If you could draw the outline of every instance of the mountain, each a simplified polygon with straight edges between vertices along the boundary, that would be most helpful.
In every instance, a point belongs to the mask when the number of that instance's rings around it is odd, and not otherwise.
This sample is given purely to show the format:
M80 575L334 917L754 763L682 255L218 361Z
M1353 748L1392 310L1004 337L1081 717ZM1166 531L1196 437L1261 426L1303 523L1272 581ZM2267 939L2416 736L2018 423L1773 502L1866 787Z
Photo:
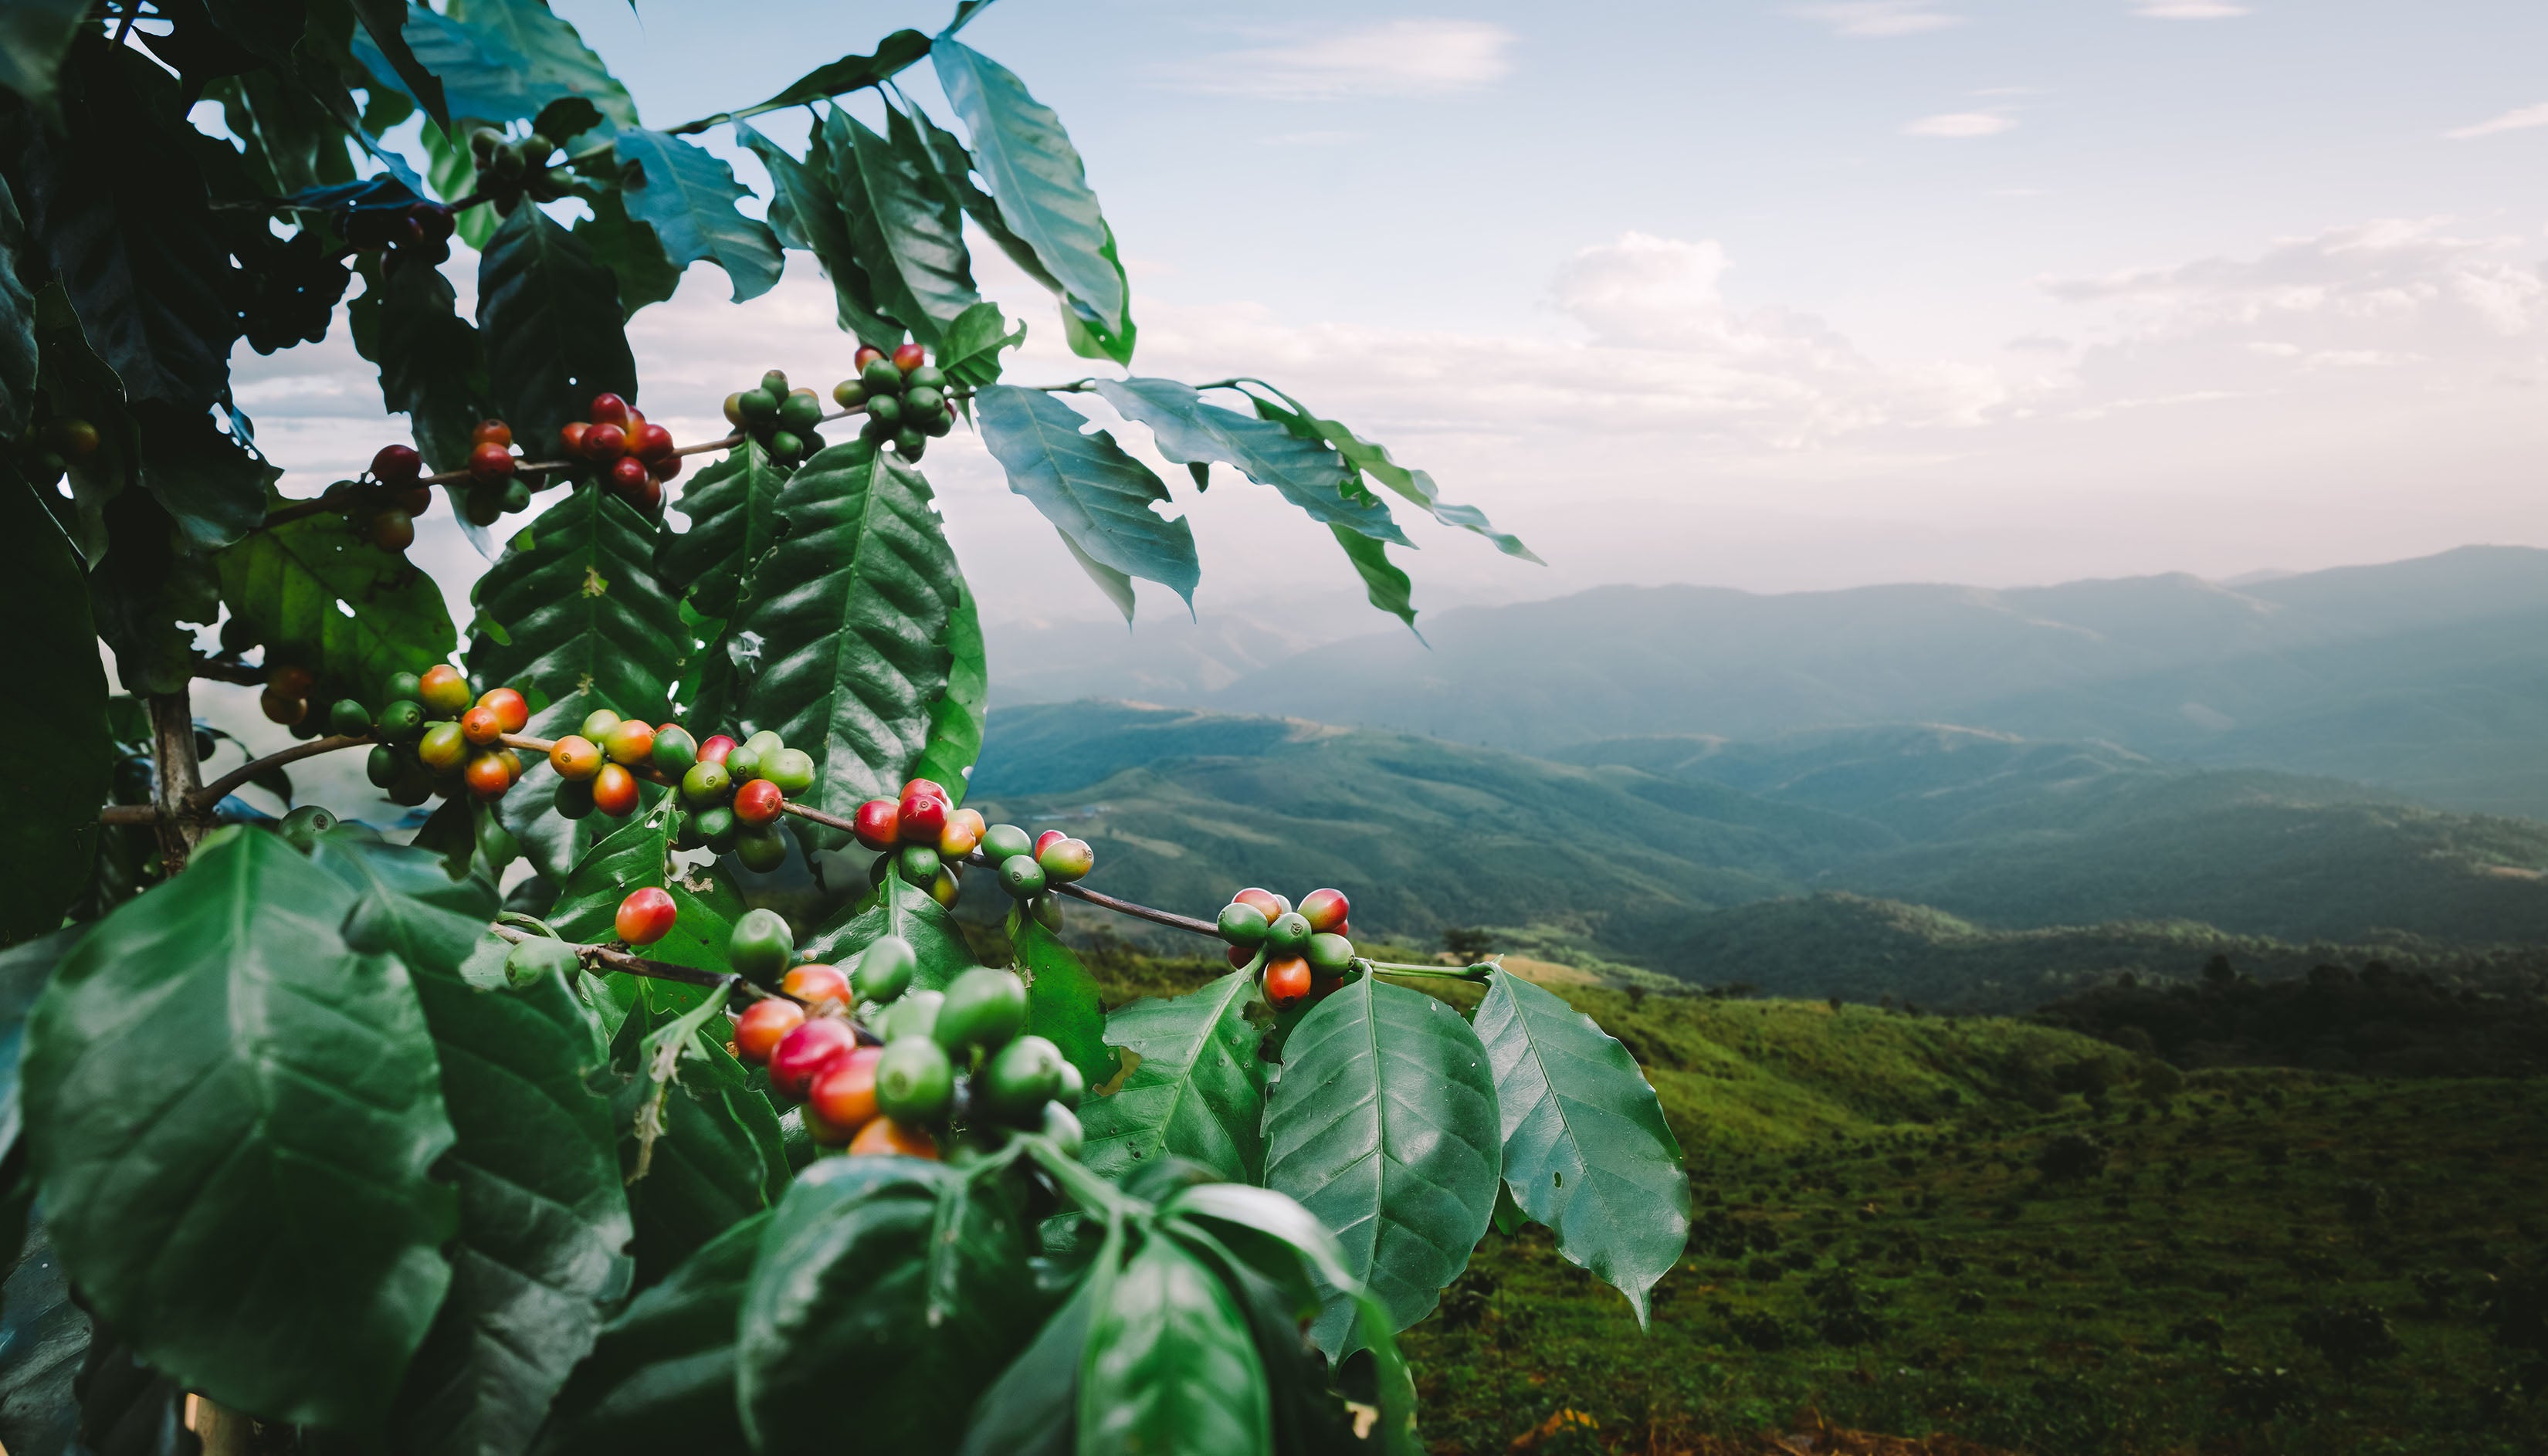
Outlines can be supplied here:
M1026 696L1097 693L1398 730L1531 753L1626 736L1683 733L1751 740L1821 728L1937 721L2054 741L2104 742L2167 761L2343 775L2453 808L2548 816L2548 550L2473 546L2418 560L2218 584L2179 574L2007 591L1920 584L1771 595L1691 586L1603 588L1553 600L1449 611L1425 618L1423 643L1400 630L1309 645L1282 657L1283 629L1244 625L1177 635L1161 653L1055 651L1052 641L1021 639L1038 667Z

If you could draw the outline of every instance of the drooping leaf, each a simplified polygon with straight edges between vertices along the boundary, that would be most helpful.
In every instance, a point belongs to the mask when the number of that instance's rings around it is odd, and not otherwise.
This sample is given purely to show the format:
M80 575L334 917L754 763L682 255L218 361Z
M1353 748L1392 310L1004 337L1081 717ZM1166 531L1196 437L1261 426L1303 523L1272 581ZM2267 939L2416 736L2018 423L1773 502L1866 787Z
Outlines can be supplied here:
M452 1277L438 1249L457 1230L455 1197L426 1170L453 1143L427 1029L406 969L394 956L354 955L337 931L354 893L272 833L233 828L206 839L184 873L109 915L64 960L31 1020L25 1077L30 1141L48 1223L75 1280L100 1316L131 1334L142 1359L225 1405L353 1431L376 1428Z
M1680 1258L1688 1236L1688 1187L1678 1144L1654 1092L1629 1052L1586 1016L1554 994L1507 972L1498 972L1476 1014L1475 1030L1491 1060L1501 1113L1503 1180L1529 1217L1557 1231L1559 1252L1622 1290L1643 1324L1648 1315L1648 1291Z
M0 85L42 106L54 94L57 71L90 8L86 0L25 0L0 10Z
M375 351L385 409L409 414L416 447L436 472L464 467L476 423L491 412L487 368L476 326L458 315L456 291L440 269L392 254L382 269L378 342Z
M621 987L632 994L632 1007L612 1046L612 1058L623 1079L612 1105L620 1141L620 1162L637 1228L633 1250L641 1285L661 1279L724 1231L772 1207L785 1191L789 1176L777 1115L767 1096L749 1086L746 1072L714 1039L695 1037L674 1082L661 1087L642 1070L644 1039L700 1006L706 991L658 979ZM640 1130L640 1119L656 1118L659 1130L650 1144Z
M1179 997L1140 999L1116 1010L1107 1018L1106 1043L1130 1050L1138 1059L1116 1093L1088 1099L1079 1110L1086 1134L1084 1160L1097 1171L1118 1178L1138 1164L1165 1152L1194 1160L1234 1181L1254 1182L1264 1167L1265 1064L1257 1058L1258 1032L1245 1021L1244 1010L1254 994L1254 978L1238 970Z
M1079 1451L1084 1453L1169 1451L1228 1453L1232 1456L1272 1456L1272 1410L1267 1381L1244 1314L1221 1280L1175 1238L1153 1237L1142 1243L1112 1281L1093 1316L1078 1400Z
M1162 455L1176 464L1229 464L1250 479L1273 488L1315 519L1384 541L1412 546L1394 523L1385 504L1352 479L1352 471L1333 450L1297 436L1279 424L1212 405L1178 380L1137 378L1121 381L1099 380L1095 392L1125 416L1151 428Z
M956 318L979 301L961 234L961 213L953 195L938 183L935 165L906 118L893 127L894 139L879 135L836 107L825 117L824 134L832 185L851 238L854 255L879 309L934 349Z
M1336 421L1318 417L1296 399L1259 380L1243 381L1275 397L1281 405L1251 393L1250 398L1260 415L1281 424L1298 437L1322 441L1337 451L1351 466L1427 510L1438 522L1472 531L1491 540L1504 554L1535 562L1541 560L1515 536L1497 530L1483 513L1475 507L1444 501L1428 473L1397 465L1385 447L1367 441Z
M666 585L686 592L694 608L706 615L723 619L737 606L746 576L776 541L780 523L778 504L789 471L775 463L757 440L748 439L729 454L690 477L684 482L678 503L690 522L688 531L663 539L655 563Z
M881 83L930 53L930 37L906 28L883 37L872 55L852 54L818 67L750 110L755 113L785 109Z
M638 381L623 326L615 277L579 241L536 207L522 206L499 227L481 260L477 313L494 404L521 440L550 441L568 420L587 417L592 400L601 392L615 393L634 404Z
M4 178L0 180L0 437L17 438L31 422L39 364L34 296L26 282L32 257L29 252L24 220Z
M0 771L0 796L9 806L0 819L0 945L13 944L55 928L89 876L99 832L98 809L108 796L115 754L107 723L108 683L99 658L84 562L54 517L5 457L0 457L0 572L18 596L13 616L12 680L44 703L49 741L46 753L18 755Z
M658 132L628 127L617 131L612 143L623 168L621 196L631 215L650 225L672 262L682 265L707 258L728 273L736 304L765 293L778 280L781 264L778 244L768 224L740 215L734 204L751 194L736 182L729 166L696 144Z
M1167 487L1148 468L1125 453L1107 432L1083 433L1087 418L1045 392L993 384L975 396L984 443L1008 475L1012 491L1029 499L1079 552L1110 571L1162 583L1190 602L1200 574L1191 528L1182 517L1161 518L1148 507L1170 499Z
M682 268L669 256L653 225L630 216L624 196L616 191L604 193L589 202L592 215L578 221L571 231L615 278L623 319L634 317L640 310L671 298L679 286Z
M933 706L948 689L953 665L946 637L963 586L944 536L928 482L909 463L862 438L825 448L788 478L776 504L787 528L756 569L754 590L729 626L733 632L758 637L762 656L758 671L740 682L736 716L748 731L771 730L815 759L817 780L800 800L846 818L865 799L897 793L929 742ZM822 830L816 839L828 845L847 841L838 831Z
M1112 240L1095 196L1086 183L1084 166L1055 114L1036 100L1014 73L950 37L938 40L931 52L941 83L970 135L972 156L1010 231L1023 240L1069 296L1088 306L1100 327L1119 333L1130 331L1129 297L1111 253Z
M1022 321L1010 332L1008 321L995 303L984 301L965 310L949 327L937 350L937 362L950 381L974 390L997 382L1001 371L1000 353L1005 349L1023 346L1028 329Z
M500 123L525 119L564 92L554 81L541 77L509 40L487 27L468 24L455 14L442 14L420 4L407 9L401 44L430 75L448 118ZM378 39L378 33L369 29L352 40L351 52L376 79L400 86L420 102L425 98ZM444 130L445 114L435 113L433 130Z
M936 781L947 789L952 805L961 805L967 786L967 777L980 753L986 720L988 681L985 649L975 601L968 592L952 611L945 639L951 658L947 687L931 706L927 744L912 768L912 776Z
M89 1317L72 1300L70 1281L41 1218L30 1221L23 1246L0 1288L0 1440L14 1456L65 1456L76 1444L79 1409L73 1385L90 1351L93 1330Z
M1049 1039L1091 1087L1112 1080L1118 1065L1118 1056L1106 1040L1108 1026L1095 979L1066 945L1020 907L1010 912L1008 932L1018 968L1028 981L1029 1007L1024 1032Z
M1031 1335L1042 1313L1027 1266L1025 1236L995 1186L939 1163L895 1156L820 1160L799 1177L773 1217L741 1317L737 1381L745 1430L758 1451L815 1450L838 1435L840 1372L860 1371L860 1437L875 1447L941 1451L953 1445L975 1398Z
M1087 1278L1079 1284L1029 1344L987 1388L976 1404L956 1456L1072 1456L1079 1371L1101 1280Z
M432 70L419 63L404 34L412 7L405 0L350 0L351 7L362 24L362 39L381 54L391 74L418 102L435 125L447 128L451 122L441 83Z
M269 651L278 651L344 687L366 706L381 707L387 677L400 672L419 673L447 659L457 639L441 592L407 556L382 550L343 517L331 511L307 515L251 534L215 556L228 609L256 626Z
M556 1403L548 1431L536 1449L544 1456L694 1456L701 1452L745 1449L735 1395L734 1358L738 1320L769 1217L765 1211L734 1224L638 1296L604 1326L591 1356L579 1367Z
M1065 343L1073 354L1084 358L1109 360L1129 368L1136 346L1138 328L1128 313L1119 325L1106 322L1091 307L1074 297L1064 296L1060 312ZM1114 273L1118 287L1129 298L1129 283L1110 225L1099 257Z
M913 984L921 988L943 990L958 973L979 964L951 916L927 891L901 882L898 877L888 882L888 896L871 897L874 902L848 906L802 941L801 953L826 963L842 963L887 933L901 936L914 946L918 962Z
M1384 543L1341 525L1331 526L1330 531L1365 584L1367 599L1372 606L1397 616L1412 630L1416 612L1411 603L1411 582L1405 572L1389 560Z
M784 245L811 251L834 288L838 325L864 343L885 348L900 340L902 330L879 313L870 285L859 263L848 221L831 177L832 165L820 125L810 134L808 159L801 163L756 131L738 122L737 133L769 169L774 187L768 219Z
M288 195L353 178L346 130L305 89L269 68L216 81L206 89L206 98L223 104L227 128L242 146L240 165L257 190L267 195Z
M554 93L539 104L564 96L582 97L611 122L628 128L639 125L638 108L624 85L612 75L599 56L587 46L573 26L553 13L544 0L453 0L449 12L479 29L501 39L521 57L531 82ZM453 112L462 115L462 108L455 102Z
M1446 1002L1367 975L1348 982L1316 1006L1293 1030L1284 1047L1284 1073L1267 1096L1265 1185L1293 1197L1337 1234L1350 1270L1385 1305L1396 1328L1403 1329L1435 1307L1441 1289L1460 1273L1489 1224L1499 1179L1501 1139L1493 1076L1476 1033ZM1331 1296L1315 1331L1322 1349L1341 1349L1355 1318L1350 1301Z

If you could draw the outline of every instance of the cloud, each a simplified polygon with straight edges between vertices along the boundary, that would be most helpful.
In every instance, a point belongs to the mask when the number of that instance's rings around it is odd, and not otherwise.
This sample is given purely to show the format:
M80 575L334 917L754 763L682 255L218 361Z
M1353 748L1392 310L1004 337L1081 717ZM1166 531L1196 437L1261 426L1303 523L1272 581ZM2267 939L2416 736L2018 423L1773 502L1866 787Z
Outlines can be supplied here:
M1883 39L1924 33L1965 24L1965 18L1940 10L1928 0L1850 0L1846 2L1800 6L1789 12L1797 17L1822 23L1838 36L1855 39Z
M2485 122L2444 133L2446 138L2456 140L2474 139L2505 132L2530 129L2548 126L2548 104L2539 104L2509 111Z
M1924 137L1965 139L1995 136L2013 129L2017 125L2013 119L2002 114L1989 112L1971 112L1935 115L1907 123L1902 130L1904 135Z
M1517 37L1501 25L1454 19L1402 19L1304 40L1227 50L1181 63L1161 73L1172 86L1195 92L1288 101L1324 101L1355 97L1431 97L1477 90L1503 79L1513 69L1508 53Z
M2250 13L2246 7L2218 0L2136 0L2134 14L2142 18L2181 20L2212 20L2241 17Z

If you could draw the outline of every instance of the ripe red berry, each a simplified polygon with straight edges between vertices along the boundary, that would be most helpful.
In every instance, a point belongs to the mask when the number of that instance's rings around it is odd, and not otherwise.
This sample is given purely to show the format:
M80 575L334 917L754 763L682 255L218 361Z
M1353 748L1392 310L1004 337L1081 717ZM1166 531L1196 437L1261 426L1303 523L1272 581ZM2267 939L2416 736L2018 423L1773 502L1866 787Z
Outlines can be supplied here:
M573 421L560 427L560 439L566 453L571 456L582 457L585 438L590 428L589 422Z
M863 371L868 362L885 356L883 350L870 346L863 346L854 353L854 368Z
M595 807L613 817L624 817L636 808L640 800L639 782L630 771L617 763L603 764L592 781L592 792Z
M1232 895L1232 902L1248 904L1262 913L1269 922L1290 911L1291 905L1285 898L1258 887L1247 887Z
M893 848L899 843L898 805L894 799L880 798L863 802L854 815L855 834L861 844L868 849L881 851Z
M950 797L945 788L936 781L923 778L915 778L907 781L902 788L900 797L907 799L917 796L925 796L943 799Z
M1228 949L1227 957L1229 964L1233 969L1243 968L1253 960L1258 953L1255 948L1232 946Z
M1068 838L1064 832L1057 830L1048 830L1040 834L1035 841L1033 854L1040 861L1045 850L1049 846Z
M746 824L761 825L774 822L780 816L783 794L775 783L766 778L754 778L735 790L732 806L735 817Z
M624 426L630 421L631 409L621 397L611 393L604 393L594 397L589 416L595 423L608 423Z
M650 477L644 462L632 456L624 455L610 462L607 473L609 484L623 494L641 492Z
M1268 961L1262 976L1261 986L1267 1002L1276 1010L1282 1010L1306 997L1312 989L1312 971L1307 959L1297 956L1286 956Z
M528 710L526 701L520 692L510 687L494 687L479 696L477 706L491 710L496 714L500 730L507 733L519 733L527 726Z
M600 748L590 740L578 734L570 734L555 741L549 757L550 764L562 777L575 782L591 781L598 774L604 762Z
M495 744L502 732L500 718L496 711L484 706L474 706L462 714L460 722L463 733L469 743L483 747Z
M490 799L500 797L511 785L515 779L500 754L487 753L472 758L463 773L469 788L481 797Z
M491 418L481 422L473 431L473 444L493 444L509 447L512 443L512 432L505 421Z
M926 363L925 348L916 342L907 342L897 345L891 356L896 367L906 375Z
M484 483L497 483L509 479L514 473L518 462L505 445L486 441L474 447L468 459L468 470L473 480Z
M638 429L635 440L635 454L649 463L669 458L677 447L669 429L661 424L649 422Z
M399 493L397 497L399 507L411 517L422 514L429 509L432 500L432 491L430 487L419 484Z
M696 762L723 765L737 744L737 740L727 735L718 734L710 737L699 744L696 755Z
M1347 899L1341 892L1331 888L1321 888L1305 895L1297 910L1308 921L1314 933L1336 933L1345 924L1349 911Z
M677 906L667 891L658 887L648 886L631 891L622 901L615 914L614 929L619 939L632 946L651 945L663 939L673 929L678 913Z
M899 837L906 843L929 845L934 848L941 839L950 811L946 798L941 795L912 793L907 790L897 808Z
M835 1062L856 1049L856 1034L848 1020L836 1017L821 1017L807 1020L779 1040L770 1056L772 1088L790 1100L803 1100L814 1079Z
M585 458L599 463L613 462L626 454L627 438L626 432L619 424L611 422L593 423L584 431L580 449Z
M650 476L633 489L623 489L618 493L627 503L642 514L650 516L660 513L663 504L664 495L661 483Z
M680 474L683 465L683 458L675 454L668 454L662 458L648 462L650 471L658 482L669 481Z
M604 753L615 763L634 767L647 763L651 757L657 730L640 720L627 719L608 731L603 740Z
M780 989L787 995L809 1004L834 1001L846 1004L851 1000L851 989L848 979L836 966L819 963L806 963L787 970L780 980Z
M858 1130L876 1117L875 1068L882 1055L882 1047L859 1047L837 1058L809 1085L808 1108L834 1129Z
M403 486L418 480L422 472L421 456L412 448L403 444L391 444L381 448L372 459L371 471L376 480L392 486Z
M805 1020L803 1009L788 1000L772 998L753 1002L736 1020L734 1031L736 1053L742 1059L755 1065L766 1062L780 1040Z
M890 1117L880 1116L870 1120L856 1136L848 1147L852 1156L876 1155L899 1155L936 1161L942 1157L932 1132L924 1128L908 1127Z

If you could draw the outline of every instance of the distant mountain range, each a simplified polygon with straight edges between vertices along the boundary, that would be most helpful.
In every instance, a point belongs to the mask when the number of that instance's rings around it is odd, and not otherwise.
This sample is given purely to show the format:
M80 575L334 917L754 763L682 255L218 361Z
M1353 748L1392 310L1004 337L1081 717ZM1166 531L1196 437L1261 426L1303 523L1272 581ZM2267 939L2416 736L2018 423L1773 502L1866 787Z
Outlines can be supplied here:
M1772 595L1698 587L1605 588L1548 601L1453 610L1422 619L1425 642L1399 630L1321 641L1318 623L1146 624L1130 639L1012 627L990 633L1004 703L1095 694L1419 733L1452 742L1584 759L1588 744L1650 735L1747 740L1882 724L1945 723L2046 743L2107 744L2161 763L2249 767L2353 779L2445 807L2548 818L2548 550L2474 547L2388 565L2243 579L2236 588L2176 575L2000 591L1921 584Z

